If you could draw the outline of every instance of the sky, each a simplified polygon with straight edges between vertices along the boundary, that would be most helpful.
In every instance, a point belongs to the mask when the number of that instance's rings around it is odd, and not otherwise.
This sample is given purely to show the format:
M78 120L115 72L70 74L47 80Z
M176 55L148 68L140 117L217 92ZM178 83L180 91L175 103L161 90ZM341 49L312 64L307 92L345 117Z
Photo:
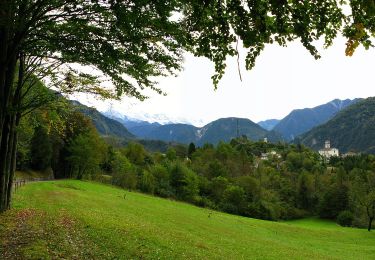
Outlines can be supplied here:
M238 117L247 118L255 122L268 119L282 119L294 109L318 106L337 98L342 99L365 98L375 95L375 88L373 82L375 67L375 50L366 50L362 47L358 48L352 57L345 57L345 40L339 37L330 48L324 49L320 48L321 59L315 60L299 42L290 43L287 48L276 45L268 45L258 58L255 67L249 72L244 67L244 59L246 54L244 50L240 50L240 69L243 81L240 80L236 57L228 59L226 72L215 91L211 79L214 72L214 66L209 60L185 54L184 69L177 77L160 78L159 86L168 96L162 96L152 92L145 92L150 98L142 102L135 99L126 97L119 101L100 101L82 94L74 97L85 104L96 107L100 112L108 111L116 115L120 114L148 121L192 123L198 127L220 118L229 117Z

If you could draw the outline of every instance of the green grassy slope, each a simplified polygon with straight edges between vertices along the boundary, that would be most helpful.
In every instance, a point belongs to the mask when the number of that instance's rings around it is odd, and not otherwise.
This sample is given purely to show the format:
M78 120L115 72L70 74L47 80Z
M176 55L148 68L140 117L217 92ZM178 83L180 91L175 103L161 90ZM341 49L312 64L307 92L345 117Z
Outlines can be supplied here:
M333 223L311 219L280 223L257 220L211 211L186 204L114 188L98 184L70 180L47 182L31 183L22 188L14 197L14 209L0 216L0 259L53 259L57 258L74 259L137 259L141 258L152 259L375 259L375 233L357 229L339 227Z

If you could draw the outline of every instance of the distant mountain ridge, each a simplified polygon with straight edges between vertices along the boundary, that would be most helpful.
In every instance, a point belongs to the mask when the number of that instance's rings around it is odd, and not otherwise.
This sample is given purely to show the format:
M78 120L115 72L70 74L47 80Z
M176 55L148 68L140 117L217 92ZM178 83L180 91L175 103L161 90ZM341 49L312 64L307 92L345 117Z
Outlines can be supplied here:
M262 128L257 124L248 119L244 118L239 118L232 117L228 118L222 118L214 121L210 123L199 129L198 135L199 135L198 145L201 145L205 143L209 143L216 144L220 141L228 142L232 139L244 135L248 138L254 141L257 141L264 138L268 138L269 141L276 142L280 140L276 135Z
M118 115L108 114L104 115L93 108L87 107L75 101L80 111L91 118L99 133L106 136L113 136L130 140L140 139L151 140L160 140L166 142L170 142L186 144L193 142L200 146L206 143L216 144L221 141L228 142L233 138L240 136L246 136L250 139L256 141L265 138L272 142L293 140L296 136L304 133L319 125L323 124L329 120L342 110L360 100L356 99L352 100L348 99L344 100L335 99L325 104L312 108L298 109L294 110L287 116L281 120L274 119L262 121L257 124L248 119L231 117L218 119L202 127L197 127L189 124L177 123L165 124L155 123L129 118L120 114ZM266 129L274 129L270 131Z
M128 141L144 139L144 142L148 144L150 140L158 140L170 143L179 143L186 144L193 142L200 146L206 143L216 144L221 141L228 142L233 138L245 135L250 139L256 141L265 138L275 142L280 140L281 136L274 132L269 132L250 120L242 118L224 118L216 120L200 128L187 124L170 124L162 125L158 123L151 123L140 120L130 120L125 117L123 118L114 117L110 118L93 108L84 105L75 100L70 102L82 113L91 119L94 125L101 135L125 139Z
M359 101L361 99L352 99L354 100L346 99L344 100L336 99L325 104L311 108L295 109L279 122L273 129L275 131L281 134L286 141L291 141L296 137L310 130L314 127L322 124L326 122L335 116L338 112L347 107Z
M155 128L146 135L144 135L144 138L149 139L161 140L171 142L175 142L187 144L191 142L192 142L196 143L198 139L196 133L199 128L196 127L192 125L184 124L166 124ZM133 131L135 130L134 128Z
M332 146L338 148L342 154L350 151L357 152L371 153L375 154L375 97L371 97L360 101L344 109L333 118L324 124L316 127L299 137L297 141L310 147L317 150L322 148L325 140L330 140Z
M187 124L172 124L160 125L148 123L144 123L128 128L131 133L139 137L152 140L160 140L168 142L176 142L186 144L193 142L200 146L206 143L216 144L221 141L228 142L232 139L238 136L246 135L249 139L257 141L264 138L268 138L268 140L276 142L282 139L279 134L265 130L255 123L248 119L231 117L229 118L222 118L214 121L202 127L197 127Z
M138 137L143 138L144 138L150 134L150 132L161 126L162 126L162 124L155 122L156 123L151 123L147 121L140 120L127 118L126 116L122 116L121 118L117 116L115 116L111 113L103 113L105 116L115 120L119 122L124 126L133 134Z
M281 121L278 119L270 119L262 121L261 121L256 124L260 125L263 128L269 131L273 130L273 128Z

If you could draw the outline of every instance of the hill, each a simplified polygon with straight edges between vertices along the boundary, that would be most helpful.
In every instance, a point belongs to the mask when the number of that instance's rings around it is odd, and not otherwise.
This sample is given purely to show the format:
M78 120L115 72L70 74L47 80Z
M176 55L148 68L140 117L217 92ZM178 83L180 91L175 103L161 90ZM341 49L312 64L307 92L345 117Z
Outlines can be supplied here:
M219 119L208 124L198 130L197 134L199 138L197 142L200 145L207 143L217 144L220 141L228 142L232 139L238 136L246 135L251 140L257 141L266 137L275 142L278 141L277 137L250 120L243 118L233 118L225 118Z
M127 130L125 126L119 122L113 119L107 117L98 111L94 108L88 107L84 105L77 101L70 101L77 109L79 111L91 119L93 123L100 135L107 136L111 136L121 138L128 140L131 139L135 139L135 136Z
M136 123L134 123L130 124L129 122L127 125L126 123L124 124L132 134L141 138L144 138L152 134L152 132L161 126L163 126L162 125L156 122L152 123L144 121ZM126 126L129 124L131 125L130 126Z
M268 119L270 120L266 120L258 122L257 124L263 128L269 131L273 129L280 121L279 119Z
M273 129L274 131L279 132L283 136L286 141L290 141L299 135L304 133L308 131L314 127L322 124L326 122L330 119L334 117L338 112L347 107L357 102L360 99L349 100L351 99L342 100L336 99L327 103L313 108L309 108L299 109L294 110L279 122Z
M325 140L331 140L331 145L339 149L343 153L351 151L356 152L371 153L375 154L375 96L361 101L345 109L339 113L332 119L323 125L319 126L304 134L299 139L299 141L304 144L315 149L319 149L322 148Z
M0 216L0 259L9 259L373 259L375 252L374 243L375 233L353 228L342 228L333 223L311 219L286 222L272 222L240 217L196 207L187 204L122 190L104 185L72 180L30 183L20 189L14 196L14 208Z
M196 127L191 125L185 124L168 124L166 125L162 125L151 130L145 137L148 139L161 140L171 142L188 143L197 141L197 138L196 133L199 128Z

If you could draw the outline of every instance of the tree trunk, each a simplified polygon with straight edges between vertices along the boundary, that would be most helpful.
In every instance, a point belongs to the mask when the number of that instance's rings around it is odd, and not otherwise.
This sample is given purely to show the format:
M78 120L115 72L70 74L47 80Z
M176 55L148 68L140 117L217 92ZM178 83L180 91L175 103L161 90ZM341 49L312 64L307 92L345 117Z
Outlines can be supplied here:
M369 218L368 231L371 231L372 226L372 222L374 218L375 217L371 217Z
M5 211L8 207L7 203L5 202L7 201L9 174L8 168L9 162L8 162L9 144L11 133L11 124L9 116L8 116L5 121L3 125L2 134L2 138L0 152L0 212L1 212Z
M1 138L0 143L0 212L6 211L9 207L8 202L9 201L8 196L9 180L13 178L12 168L12 155L14 150L13 145L16 130L15 121L16 120L14 103L15 99L14 92L14 83L17 60L17 56L10 59L9 63L5 64L5 68L1 68L1 70L5 70L5 80L1 79L0 83L1 93L0 97L1 97L0 121L0 134Z
M22 28L17 27L19 22L24 26L24 20L16 19L16 14L19 10L16 1L12 0L0 0L0 78L0 213L8 209L10 204L11 193L16 162L17 134L16 130L21 116L18 110L20 107L21 88L23 83L24 63L24 59L20 52L19 48L22 41L22 34L18 34ZM20 65L19 74L17 80L19 85L15 86L17 65L18 60Z
M6 191L4 200L4 204L7 210L9 207L8 200L9 192L9 183L10 179L13 179L14 172L12 171L13 167L12 166L12 162L13 152L15 148L13 145L14 140L16 132L15 123L15 116L10 116L10 127L8 145L8 149L6 159L6 175L5 179Z
M4 56L0 58L0 62L5 62L5 64L0 64L0 126L0 134L1 138L0 143L0 212L5 211L8 207L7 202L8 186L10 171L10 162L13 143L13 139L15 130L15 112L13 108L14 88L14 83L17 60L17 55L4 60Z
M9 177L8 182L7 199L6 203L9 210L11 203L12 191L13 185L13 181L16 168L16 159L17 149L18 135L17 131L14 131L13 135L12 146L12 150L10 162ZM19 112L16 116L15 121L15 128L17 128L20 122L21 116L21 115Z

